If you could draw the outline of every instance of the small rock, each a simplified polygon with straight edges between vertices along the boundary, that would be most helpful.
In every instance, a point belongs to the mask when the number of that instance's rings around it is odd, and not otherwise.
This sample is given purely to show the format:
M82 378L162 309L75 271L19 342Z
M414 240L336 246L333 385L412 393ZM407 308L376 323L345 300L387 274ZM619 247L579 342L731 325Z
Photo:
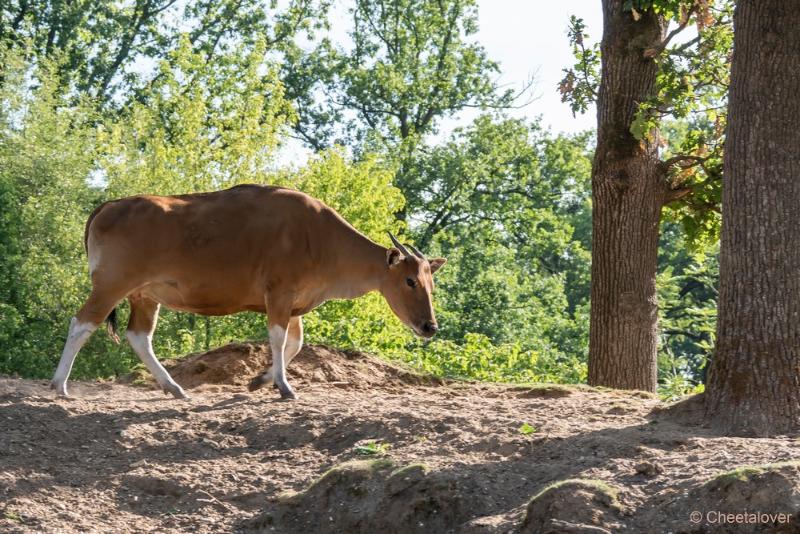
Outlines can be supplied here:
M663 473L664 469L661 464L647 461L643 461L635 465L635 469L637 473L648 477L654 477Z

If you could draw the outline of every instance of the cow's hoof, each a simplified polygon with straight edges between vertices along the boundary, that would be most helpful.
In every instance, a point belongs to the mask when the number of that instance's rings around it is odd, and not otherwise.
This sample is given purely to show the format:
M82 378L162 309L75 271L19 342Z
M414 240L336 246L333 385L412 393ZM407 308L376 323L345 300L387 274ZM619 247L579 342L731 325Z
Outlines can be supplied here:
M248 386L248 390L251 392L255 391L261 388L266 385L268 381L264 374L255 376L249 383Z
M283 400L296 400L297 396L293 389L287 384L283 385L285 386L277 385L280 392L281 398Z
M162 387L165 394L172 394L174 398L179 399L189 399L189 397L179 385L175 384L167 384Z
M51 381L50 385L50 389L56 391L57 397L67 398L69 397L67 389L66 384L61 384L54 382L56 381Z

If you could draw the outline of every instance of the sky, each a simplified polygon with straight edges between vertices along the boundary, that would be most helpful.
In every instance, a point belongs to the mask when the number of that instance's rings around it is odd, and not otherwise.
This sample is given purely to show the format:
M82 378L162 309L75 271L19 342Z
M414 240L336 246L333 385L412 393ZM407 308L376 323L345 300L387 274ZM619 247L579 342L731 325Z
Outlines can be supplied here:
M573 117L568 105L561 102L556 84L563 78L563 70L574 63L567 37L567 29L570 16L575 15L585 19L590 42L598 42L602 34L602 22L601 1L594 0L479 0L479 31L477 39L487 51L489 57L500 63L501 75L499 81L517 90L533 75L535 83L532 93L538 98L523 109L512 111L512 115L533 118L541 115L543 124L550 127L554 132L576 132L595 127L597 121L593 106L586 114Z

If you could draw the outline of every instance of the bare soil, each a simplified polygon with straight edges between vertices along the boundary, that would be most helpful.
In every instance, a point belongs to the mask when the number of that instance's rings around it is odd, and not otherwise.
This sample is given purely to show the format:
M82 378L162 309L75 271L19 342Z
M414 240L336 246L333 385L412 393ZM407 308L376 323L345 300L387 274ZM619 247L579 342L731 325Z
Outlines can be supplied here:
M45 382L0 377L0 532L270 532L425 533L799 532L800 522L783 521L775 514L800 515L800 441L795 437L752 439L722 437L693 423L699 419L697 399L670 408L647 394L548 385L520 386L444 381L422 376L367 355L315 346L304 348L288 372L300 400L284 402L272 388L248 394L245 384L265 366L269 350L258 344L231 345L173 363L171 373L192 397L184 402L163 396L141 375L127 382L71 382L72 399L56 399Z

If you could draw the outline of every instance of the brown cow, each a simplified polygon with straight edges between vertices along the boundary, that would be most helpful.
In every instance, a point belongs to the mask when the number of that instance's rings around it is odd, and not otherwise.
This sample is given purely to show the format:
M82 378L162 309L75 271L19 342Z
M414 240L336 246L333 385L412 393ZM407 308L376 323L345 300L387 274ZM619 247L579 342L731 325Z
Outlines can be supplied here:
M170 196L136 196L108 202L97 208L87 221L85 239L93 292L71 322L68 336L52 385L59 395L67 396L66 384L75 356L91 334L104 320L109 319L109 331L115 336L114 309L122 299L129 298L131 313L125 337L165 391L183 399L187 395L160 364L153 351L152 339L160 306L206 315L225 315L247 310L267 313L270 345L273 358L272 368L252 380L250 390L274 382L283 398L296 398L286 379L284 370L303 345L302 316L329 299L351 299L375 290L382 294L397 317L419 336L432 337L438 329L431 301L434 274L447 260L440 258L428 260L415 248L410 252L391 235L394 247L386 248L361 235L334 210L315 198L291 189L254 185L242 185L218 192Z

